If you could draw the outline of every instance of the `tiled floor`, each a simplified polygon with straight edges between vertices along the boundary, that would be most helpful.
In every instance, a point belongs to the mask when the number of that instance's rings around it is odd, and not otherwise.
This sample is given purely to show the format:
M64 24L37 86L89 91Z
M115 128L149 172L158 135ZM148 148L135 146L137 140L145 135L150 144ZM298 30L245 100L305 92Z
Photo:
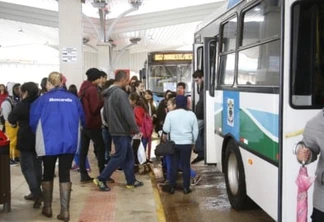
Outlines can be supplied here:
M164 214L161 214L161 208L159 200L159 196L153 188L150 174L141 175L137 175L137 179L143 182L145 186L129 190L125 188L125 181L123 171L115 171L112 177L116 182L113 184L107 183L112 188L110 192L100 192L93 183L83 184L79 183L80 175L75 171L71 171L72 187L70 210L70 222L110 222L145 221L149 222L160 221L164 221ZM32 208L33 202L24 200L23 196L29 193L28 188L19 166L11 167L11 212L8 213L0 212L0 222L6 222L13 221L17 222L22 221L26 222L33 221L57 221L56 216L60 210L58 178L54 179L54 190L52 207L53 209L53 218L46 218L41 214L41 210ZM90 175L93 177L97 176L96 161L93 156L90 161L92 168Z

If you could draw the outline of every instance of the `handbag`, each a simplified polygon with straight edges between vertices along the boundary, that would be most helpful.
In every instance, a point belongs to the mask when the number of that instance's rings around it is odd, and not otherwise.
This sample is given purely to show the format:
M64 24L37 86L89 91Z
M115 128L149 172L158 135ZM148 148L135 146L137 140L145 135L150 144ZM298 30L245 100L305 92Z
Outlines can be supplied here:
M167 140L167 141L156 146L155 151L155 156L160 156L173 155L175 152L175 142L170 140Z

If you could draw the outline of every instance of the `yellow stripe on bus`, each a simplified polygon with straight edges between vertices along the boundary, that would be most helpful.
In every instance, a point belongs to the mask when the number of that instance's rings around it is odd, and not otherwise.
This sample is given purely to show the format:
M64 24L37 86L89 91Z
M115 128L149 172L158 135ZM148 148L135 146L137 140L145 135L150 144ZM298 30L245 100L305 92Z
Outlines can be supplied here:
M300 129L302 130L298 130L294 132L288 133L285 134L285 138L289 138L301 135L304 131L304 129Z

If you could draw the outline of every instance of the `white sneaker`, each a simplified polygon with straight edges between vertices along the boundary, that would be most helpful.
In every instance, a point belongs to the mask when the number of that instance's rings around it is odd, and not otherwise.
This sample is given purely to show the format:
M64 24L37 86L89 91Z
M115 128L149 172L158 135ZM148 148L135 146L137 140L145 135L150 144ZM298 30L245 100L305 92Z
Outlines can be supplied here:
M197 176L193 178L191 182L191 185L197 185L201 180L201 176L199 175L195 175Z

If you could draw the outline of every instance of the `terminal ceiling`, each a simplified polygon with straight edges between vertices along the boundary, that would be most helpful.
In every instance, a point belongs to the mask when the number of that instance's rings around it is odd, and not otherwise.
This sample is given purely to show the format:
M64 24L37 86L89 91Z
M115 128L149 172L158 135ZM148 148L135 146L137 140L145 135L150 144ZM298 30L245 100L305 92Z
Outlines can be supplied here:
M109 36L105 36L105 34L116 17L133 7L128 0L106 0L107 5L104 8L107 13L104 19L99 16L99 9L95 7L93 3L98 0L86 0L82 5L83 23L85 50L96 51L97 44L113 44L114 50L118 51L131 44L131 39L140 38L139 42L129 47L130 53L136 53L163 50L191 49L194 37L193 36L198 24L220 7L227 3L223 0L143 0L141 4L136 11L131 12L117 22ZM58 2L54 0L0 0L0 52L6 49L9 50L26 46L48 46L53 49L58 49ZM102 26L104 20L105 25ZM1 55L0 59L4 59Z

